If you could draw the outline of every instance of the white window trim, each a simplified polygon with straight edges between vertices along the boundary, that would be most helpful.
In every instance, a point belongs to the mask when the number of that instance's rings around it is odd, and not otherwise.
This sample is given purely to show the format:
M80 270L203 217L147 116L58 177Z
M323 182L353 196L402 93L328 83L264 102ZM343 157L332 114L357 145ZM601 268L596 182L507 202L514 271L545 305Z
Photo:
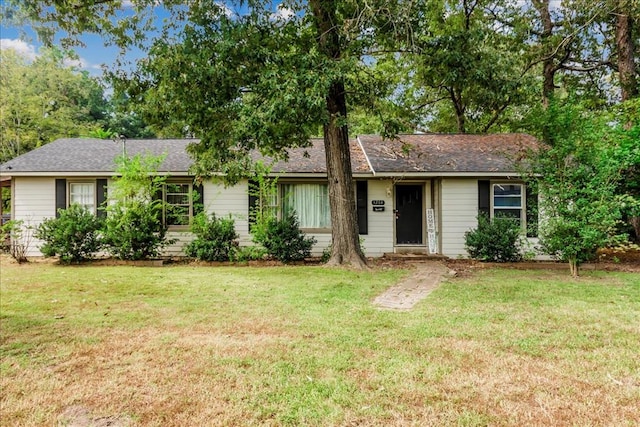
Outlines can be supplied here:
M194 189L193 182L185 180L171 180L163 183L162 188L162 223L171 230L184 230L189 229L193 221L194 213L193 193ZM167 224L167 205L174 205L167 202L168 191L166 187L171 185L188 185L188 189L189 211L188 215L189 219L188 224L172 225Z
M526 233L526 185L522 182L498 181L490 181L490 217L492 220L495 216L496 211L496 207L494 206L495 198L494 190L496 185L515 185L520 186L520 207L516 207L504 208L505 209L520 209L520 225L522 230ZM497 210L498 212L502 209L498 207Z

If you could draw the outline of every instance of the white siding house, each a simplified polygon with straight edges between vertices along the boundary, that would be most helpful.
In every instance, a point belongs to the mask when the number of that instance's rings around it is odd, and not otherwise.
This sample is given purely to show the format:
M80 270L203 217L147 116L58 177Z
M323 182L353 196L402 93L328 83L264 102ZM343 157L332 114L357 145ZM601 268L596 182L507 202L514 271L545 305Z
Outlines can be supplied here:
M463 234L477 226L477 214L482 211L492 214L506 197L520 197L522 204L509 210L522 217L524 226L525 188L511 159L520 152L537 147L535 138L521 134L477 135L401 135L395 140L385 140L378 136L360 136L350 144L361 242L367 256L378 257L391 253L406 252L467 258ZM77 201L100 214L98 207L105 202L110 180L115 174L114 160L122 149L111 141L88 139L61 139L0 165L0 176L11 179L12 201L12 218L33 226L56 215L57 210ZM180 182L185 192L199 192L206 212L234 219L240 245L251 245L249 181L243 180L232 187L207 179L198 188L189 172L191 161L185 148L198 140L127 140L127 151L130 155L145 153L167 155L158 172L169 174L168 182ZM310 192L321 194L326 186L326 173L324 148L321 140L312 140L309 147L289 151L289 162L272 163L272 174L279 186L276 208L282 211L287 206L311 206L303 200L291 201L290 197L301 197ZM312 253L319 256L331 243L331 229L325 217L301 220L320 223L302 230L317 240ZM168 224L170 238L178 240L164 251L167 256L182 256L183 246L193 238L187 225L175 226ZM34 241L28 255L37 257L40 242ZM322 215L306 212L303 216L327 216L328 201Z

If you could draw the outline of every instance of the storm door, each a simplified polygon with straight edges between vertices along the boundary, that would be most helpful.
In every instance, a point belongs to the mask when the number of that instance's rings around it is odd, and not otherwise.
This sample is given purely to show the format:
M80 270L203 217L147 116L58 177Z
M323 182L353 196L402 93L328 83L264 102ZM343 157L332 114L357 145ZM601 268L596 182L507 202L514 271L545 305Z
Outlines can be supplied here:
M422 185L396 185L395 190L396 197L395 204L396 230L396 244L403 245L421 245L423 242L423 189Z

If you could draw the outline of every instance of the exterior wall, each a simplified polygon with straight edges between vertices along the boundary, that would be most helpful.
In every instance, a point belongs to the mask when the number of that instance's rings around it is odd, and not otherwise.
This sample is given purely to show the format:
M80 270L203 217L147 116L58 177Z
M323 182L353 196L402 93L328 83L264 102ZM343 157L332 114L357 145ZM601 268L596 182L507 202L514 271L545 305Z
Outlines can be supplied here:
M41 223L45 218L50 218L55 216L55 178L27 177L16 177L13 179L12 208L12 219L24 221L24 226L27 227L23 232L23 242L28 243L28 249L27 256L42 256L39 248L42 242L32 237L33 230L29 227L34 227Z
M371 257L379 257L387 253L393 252L394 246L394 216L393 207L394 203L393 194L393 182L389 180L372 179L368 181L368 200L367 204L368 214L368 234L361 236L366 256ZM374 212L371 200L383 200L385 209L383 212Z
M372 257L382 256L385 252L393 252L393 183L389 180L368 180L368 235L361 235L366 255ZM224 185L208 181L204 185L204 199L205 211L209 213L215 212L217 216L226 216L231 215L235 222L236 230L240 236L239 240L241 246L248 246L253 245L248 222L248 182L244 180L234 186L225 188ZM180 240L165 250L165 255L179 256L184 245L193 239L192 235L185 231L170 231L170 237ZM331 233L306 233L310 237L314 237L317 241L312 250L312 255L320 256L331 243ZM385 200L385 212L373 212L370 200Z
M441 179L440 198L441 204L440 215L441 254L452 258L463 257L468 257L468 253L465 249L464 236L465 232L477 227L477 223L478 187L476 179Z
M239 242L241 246L249 246L253 245L251 234L249 232L248 180L242 180L236 186L226 187L222 183L210 182L204 183L204 201L205 211L209 213L214 213L218 216L230 216L234 219L236 231L239 235ZM312 250L312 256L321 256L323 252L331 243L331 233L306 233L310 237L314 237L317 241ZM176 232L171 236L181 240L166 250L167 255L180 255L181 248L194 237L187 232Z
M477 179L448 178L440 180L435 192L437 202L435 208L438 221L439 253L452 258L469 256L464 247L464 232L477 227ZM394 196L392 179L368 179L368 234L361 236L366 255L370 257L378 257L386 253L394 252ZM55 177L13 177L13 202L12 211L14 219L24 221L26 226L37 226L43 219L55 217ZM210 213L214 212L219 216L231 216L235 221L236 229L239 235L240 244L244 246L253 244L248 229L248 181L242 181L237 185L225 188L222 184L207 181L204 185L204 198L205 210ZM176 243L166 248L164 252L165 256L181 256L185 244L193 239L193 235L185 229L170 229L168 234L170 238L177 239ZM331 233L307 233L318 240L311 253L318 257L331 243ZM29 246L28 256L41 256L39 249L41 242L32 239ZM384 212L373 212L372 200L384 200ZM425 191L426 207L429 207L429 188Z
M209 181L203 183L203 190L204 210L209 214L214 213L219 217L226 217L230 216L234 219L236 230L240 236L239 240L241 245L251 245L251 238L248 232L248 185L247 181L241 181L238 185L227 187L220 183ZM184 256L183 247L196 237L184 227L178 228L170 228L167 234L169 239L176 239L175 243L165 248L163 252L163 256Z

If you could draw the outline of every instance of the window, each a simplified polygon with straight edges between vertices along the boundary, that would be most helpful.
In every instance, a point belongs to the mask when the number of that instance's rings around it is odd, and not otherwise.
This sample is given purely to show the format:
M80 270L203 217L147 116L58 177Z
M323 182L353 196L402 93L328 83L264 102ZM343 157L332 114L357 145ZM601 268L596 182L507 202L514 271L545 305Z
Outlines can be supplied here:
M509 218L516 222L526 233L527 237L537 237L538 227L538 195L536 190L530 186L526 186L522 183L517 184L513 184L505 182L492 182L488 180L478 180L478 209L479 213L489 215L493 218Z
M107 197L107 179L103 178L99 178L95 180L87 180L83 181L77 180L69 180L62 178L57 178L55 181L55 207L56 217L59 217L61 211L73 204L78 204L92 213L103 218L106 214L105 208Z
M492 188L493 204L493 218L506 218L511 219L521 225L523 220L522 215L524 203L523 200L523 184L510 184L502 183L500 184L493 184Z
M163 223L168 226L188 226L193 215L192 188L192 184L188 183L166 183L163 187L164 200L163 219Z
M69 195L68 202L69 206L74 204L78 204L88 211L94 213L95 213L96 202L95 197L95 182L69 182Z
M329 202L328 195L328 188L326 184L318 184L311 183L307 184L282 184L282 203L283 213L295 212L300 224L300 228L325 229L331 227Z

